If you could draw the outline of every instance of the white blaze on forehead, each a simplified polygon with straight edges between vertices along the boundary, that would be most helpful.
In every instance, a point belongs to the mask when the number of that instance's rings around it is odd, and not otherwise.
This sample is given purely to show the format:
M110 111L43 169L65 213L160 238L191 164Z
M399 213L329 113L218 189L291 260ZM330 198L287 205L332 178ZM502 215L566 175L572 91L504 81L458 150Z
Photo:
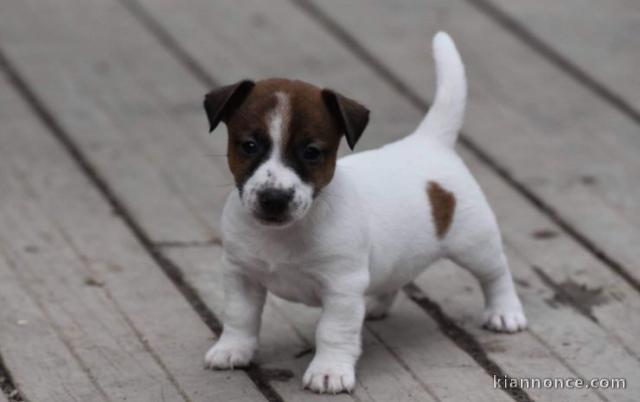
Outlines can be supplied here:
M304 183L295 171L284 163L283 157L285 144L284 143L291 116L291 106L289 96L283 92L276 92L276 105L267 115L266 121L272 143L271 152L267 160L262 163L244 185L241 199L243 204L253 211L259 210L259 200L258 193L261 189L272 188L292 191L293 197L289 207L289 213L293 220L302 218L311 205L313 197L313 189L311 185Z
M271 159L279 159L281 156L283 144L283 138L290 119L290 103L288 95L282 92L275 93L277 101L275 108L268 114L268 122L269 132L272 142L272 152Z

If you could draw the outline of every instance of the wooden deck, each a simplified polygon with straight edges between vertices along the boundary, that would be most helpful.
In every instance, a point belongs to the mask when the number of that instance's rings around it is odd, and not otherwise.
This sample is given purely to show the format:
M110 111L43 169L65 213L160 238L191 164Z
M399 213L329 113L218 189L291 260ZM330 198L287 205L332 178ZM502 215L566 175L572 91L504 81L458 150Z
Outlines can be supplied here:
M640 401L640 24L640 3L634 0L402 0L271 0L20 0L0 3L0 401L380 401ZM528 314L530 329L516 335L499 335L479 329L482 295L470 275L449 263L438 264L407 288L388 319L366 324L356 392L322 397L302 390L300 378L310 359L318 311L271 298L266 308L257 365L243 371L219 372L203 370L203 355L219 333L223 293L217 262L220 254L219 217L224 197L234 188L225 161L226 135L223 126L208 136L200 99L209 88L243 78L294 77L341 90L371 107L373 119L358 149L378 147L411 131L426 110L435 85L429 43L437 29L452 33L467 66L471 96L459 150L484 188L499 218L513 273ZM493 375L521 378L626 379L626 389L545 389L520 387L507 391L493 388Z

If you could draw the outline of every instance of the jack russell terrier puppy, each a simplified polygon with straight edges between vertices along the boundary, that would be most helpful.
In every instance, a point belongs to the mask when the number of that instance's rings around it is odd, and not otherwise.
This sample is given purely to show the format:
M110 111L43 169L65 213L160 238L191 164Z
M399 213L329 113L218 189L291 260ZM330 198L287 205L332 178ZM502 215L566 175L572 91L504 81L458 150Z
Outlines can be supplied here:
M342 135L352 150L367 125L369 111L359 103L329 89L321 89L304 82L276 78L255 82L247 80L214 90L205 96L204 105L212 131L222 120L228 128L228 163L238 189L229 194L222 217L225 303L224 328L218 342L206 353L205 366L215 369L231 369L249 364L258 346L258 336L267 290L285 299L323 308L317 328L315 355L303 377L303 385L315 392L336 393L355 388L355 366L361 352L361 332L364 318L381 318L386 314L399 290L437 260L447 257L471 272L480 281L485 299L484 327L501 332L515 332L526 327L526 320L510 274L495 216L476 181L453 148L462 124L467 92L463 63L450 36L439 32L432 41L437 75L437 90L433 106L413 134L380 148L335 160Z

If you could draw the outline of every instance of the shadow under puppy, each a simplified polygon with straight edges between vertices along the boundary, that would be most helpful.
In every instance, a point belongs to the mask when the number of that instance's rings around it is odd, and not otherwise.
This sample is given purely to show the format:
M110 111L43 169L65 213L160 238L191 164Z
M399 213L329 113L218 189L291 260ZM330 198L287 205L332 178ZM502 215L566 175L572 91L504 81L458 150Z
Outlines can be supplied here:
M514 332L526 327L526 320L509 271L496 219L477 183L453 148L462 123L466 99L465 71L453 41L446 33L438 33L432 41L438 81L434 104L415 132L403 139L371 151L355 154L336 161L338 147L343 134L352 150L367 125L369 111L359 103L333 91L298 81L271 79L257 82L245 81L216 89L206 95L204 104L212 131L222 120L228 127L228 162L238 188L227 199L222 217L225 302L224 328L219 340L205 355L206 366L216 369L227 369L249 364L256 350L262 312L267 290L285 299L323 308L316 332L316 353L303 377L304 386L317 392L351 391L355 385L355 366L361 351L361 333L364 317L379 318L386 314L400 288L438 259L449 258L471 272L480 282L486 302L484 324L491 330Z

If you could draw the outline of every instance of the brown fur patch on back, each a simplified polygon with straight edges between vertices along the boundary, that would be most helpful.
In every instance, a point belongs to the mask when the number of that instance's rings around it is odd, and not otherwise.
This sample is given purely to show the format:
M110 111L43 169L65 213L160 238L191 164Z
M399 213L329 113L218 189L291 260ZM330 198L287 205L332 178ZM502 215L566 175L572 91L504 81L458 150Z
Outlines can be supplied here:
M431 206L433 219L438 238L443 238L446 234L452 222L455 209L456 201L455 196L450 192L441 187L436 181L429 181L427 188L427 192Z

